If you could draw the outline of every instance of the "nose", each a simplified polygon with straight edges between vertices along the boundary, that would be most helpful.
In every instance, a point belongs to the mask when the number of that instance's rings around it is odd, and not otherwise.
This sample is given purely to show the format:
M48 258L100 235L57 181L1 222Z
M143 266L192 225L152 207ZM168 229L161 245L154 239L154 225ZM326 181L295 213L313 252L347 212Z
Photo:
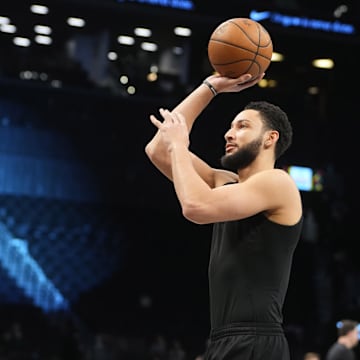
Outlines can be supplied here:
M230 128L224 135L225 140L228 141L234 138L232 134L232 132Z

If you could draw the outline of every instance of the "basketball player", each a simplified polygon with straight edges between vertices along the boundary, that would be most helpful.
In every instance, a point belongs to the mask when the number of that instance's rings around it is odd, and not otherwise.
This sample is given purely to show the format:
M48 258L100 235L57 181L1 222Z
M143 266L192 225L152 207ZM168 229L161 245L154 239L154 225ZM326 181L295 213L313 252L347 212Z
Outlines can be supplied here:
M326 356L326 360L355 360L356 358L355 352L352 350L357 346L359 342L359 323L356 321L348 319L344 319L337 323L337 334L338 336L336 342L333 343L328 350Z
M290 360L289 347L283 329L282 309L287 289L294 251L299 239L302 223L302 204L300 194L293 180L285 170L275 168L275 162L292 143L292 128L286 115L279 107L265 101L251 102L232 120L225 136L225 153L221 159L222 169L212 168L189 150L189 133L196 119L217 94L242 91L258 83L264 75L252 80L251 75L247 74L235 79L214 75L208 77L171 111L167 109L160 109L161 118L150 114L150 120L158 130L144 150L153 164L172 182L185 218L197 224L214 224L208 272L209 280L211 328L208 347L205 354L205 360Z

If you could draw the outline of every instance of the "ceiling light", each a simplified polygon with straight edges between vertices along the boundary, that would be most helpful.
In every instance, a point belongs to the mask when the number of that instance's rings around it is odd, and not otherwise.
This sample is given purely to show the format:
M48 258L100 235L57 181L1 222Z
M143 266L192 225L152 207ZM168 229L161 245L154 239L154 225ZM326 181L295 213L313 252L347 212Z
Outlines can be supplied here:
M332 69L334 66L334 62L332 59L326 58L322 58L324 59L315 59L312 61L312 65L317 68L328 69Z
M110 51L107 56L110 61L114 61L118 59L118 56L116 52L112 51Z
M334 10L333 14L335 16L333 17L339 18L344 14L347 12L348 12L348 8L347 5L343 4L339 6Z
M15 33L17 29L15 25L9 24L1 24L0 27L0 31L6 33Z
M3 24L8 24L10 23L10 19L8 17L0 16L0 25Z
M284 60L284 56L281 53L275 52L272 53L271 61L274 62L281 62Z
M133 45L135 43L135 39L132 37L123 35L119 35L117 39L120 44L127 45Z
M155 82L158 78L158 74L155 72L152 72L148 73L148 74L146 78L147 78L147 81L151 82Z
M47 36L41 35L37 35L35 38L35 42L39 44L46 45L50 45L52 42L52 38Z
M32 12L36 14L46 15L49 11L48 7L42 5L34 4L30 6L31 13Z
M184 27L175 27L174 29L174 33L179 36L187 37L191 36L191 29Z
M127 89L128 94L132 95L135 94L136 90L134 86L129 86Z
M30 46L31 42L30 39L23 37L15 37L13 40L14 44L18 46L25 47L26 47Z
M19 76L21 79L28 80L32 78L32 72L28 70L20 72Z
M52 30L49 26L41 25L35 25L34 27L34 31L39 34L46 35L50 35L52 31Z
M127 76L125 75L121 75L123 76L120 76L119 80L121 84L126 85L124 84L128 84L129 80Z
M141 48L146 51L153 52L157 50L158 48L158 46L154 43L147 42L143 42L141 45Z
M75 27L84 27L85 25L85 20L80 18L73 17L69 17L67 20L68 25Z
M150 71L153 72L158 72L159 70L158 66L156 65L151 65L150 67Z
M146 28L141 28L139 27L134 29L134 34L141 37L150 37L152 34L151 30Z

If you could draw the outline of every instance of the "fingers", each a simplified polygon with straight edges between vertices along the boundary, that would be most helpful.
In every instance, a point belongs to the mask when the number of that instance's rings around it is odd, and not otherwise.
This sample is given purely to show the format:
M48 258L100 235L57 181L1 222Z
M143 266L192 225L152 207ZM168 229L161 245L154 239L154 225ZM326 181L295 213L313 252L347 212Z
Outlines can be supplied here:
M252 75L250 74L244 74L238 78L239 84L243 84L248 82L252 79Z
M175 112L171 112L167 109L160 108L159 111L160 115L163 117L164 121L162 122L156 118L153 114L150 115L150 119L153 124L159 129L165 123L175 123L179 124L185 122L184 116L182 114Z
M161 115L164 120L163 122L159 120L152 114L150 116L150 121L159 129L165 124L170 122L174 122L174 119L170 112L166 109L162 109L162 107L159 111Z
M159 111L162 116L164 119L164 121L168 121L174 123L179 123L183 121L183 115L177 112L172 112L167 109L165 109L161 108Z
M154 115L150 115L150 119L154 126L155 125L159 130L162 124L162 122L157 119Z
M238 86L242 88L243 89L245 89L255 85L255 84L259 83L260 80L262 80L265 74L264 73L254 78L250 78L250 79L244 82L238 83Z
M233 80L238 84L236 85L255 84L258 82L265 76L265 73L263 73L256 77L252 77L252 75L250 74L244 74Z
M156 115L151 114L150 117L151 122L159 129L163 123L154 116ZM165 122L168 117L169 117L169 111L162 108L160 108L159 111L160 114L163 118Z
M160 108L159 111L165 122L166 121L173 121L172 113L167 109Z
M183 122L183 117L181 116L182 115L176 112L172 112L174 113L171 113L171 118L174 124L175 123L179 123L179 124Z

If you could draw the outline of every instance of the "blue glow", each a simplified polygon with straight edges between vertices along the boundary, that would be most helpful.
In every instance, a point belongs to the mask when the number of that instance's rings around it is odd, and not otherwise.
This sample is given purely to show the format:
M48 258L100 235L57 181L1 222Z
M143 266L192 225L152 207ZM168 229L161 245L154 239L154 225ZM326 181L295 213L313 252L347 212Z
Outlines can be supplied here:
M60 292L48 278L37 262L33 259L28 250L28 245L25 240L12 238L3 224L0 224L0 260L1 264L7 271L9 275L24 292L28 297L32 299L34 303L46 312L62 310L67 310L69 307L68 301L64 298Z
M354 25L350 24L342 23L338 21L331 21L294 16L287 15L275 12L251 10L250 13L250 18L256 21L260 21L268 19L269 21L274 23L279 24L284 27L300 27L313 30L320 31L351 35L355 35L355 29Z
M194 10L194 5L192 1L188 0L118 0L116 1L120 3L129 2L133 2L152 5L172 8L186 10Z
M294 180L299 190L306 191L311 191L313 187L313 171L312 169L308 167L296 166L291 166L287 169L290 175Z
M259 22L260 21L265 20L271 17L271 12L269 11L260 11L252 10L250 14L250 18L254 20Z

